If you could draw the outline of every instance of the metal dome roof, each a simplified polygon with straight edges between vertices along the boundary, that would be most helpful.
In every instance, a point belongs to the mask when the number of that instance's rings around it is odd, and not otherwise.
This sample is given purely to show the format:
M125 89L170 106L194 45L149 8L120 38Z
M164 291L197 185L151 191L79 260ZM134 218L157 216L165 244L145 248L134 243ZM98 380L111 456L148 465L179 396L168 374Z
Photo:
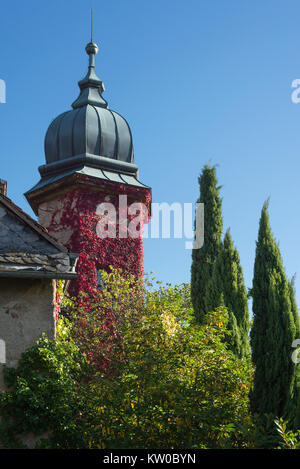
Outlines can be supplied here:
M103 159L109 158L116 161L110 163L114 167L117 162L133 165L135 169L132 137L130 128L126 120L116 112L108 109L108 105L102 96L104 89L102 81L96 76L94 59L99 47L92 41L86 46L86 51L89 56L89 65L88 72L84 79L79 82L80 94L76 101L72 104L73 109L61 114L53 120L48 129L45 138L45 148L46 164L43 168L44 172L59 167L64 167L72 165L78 160L82 161L87 154L87 160L93 161L93 167L103 168ZM109 166L107 159L104 166Z
M86 153L110 158L130 163L133 163L133 148L131 132L128 124L125 119L116 112L95 105L87 104L59 115L50 125L46 134L45 141L45 152L47 164L62 160Z
M99 47L91 40L86 47L86 51L89 56L89 65L87 74L78 84L80 88L79 96L72 105L73 109L61 114L53 120L48 129L45 138L45 147L46 163L38 167L41 178L37 184L25 193L26 197L36 214L38 214L39 201L50 192L54 191L74 182L88 178L97 182L100 188L104 182L152 190L138 180L138 167L134 162L132 138L129 126L125 119L116 112L109 109L106 100L101 96L104 89L103 82L96 76L94 60Z

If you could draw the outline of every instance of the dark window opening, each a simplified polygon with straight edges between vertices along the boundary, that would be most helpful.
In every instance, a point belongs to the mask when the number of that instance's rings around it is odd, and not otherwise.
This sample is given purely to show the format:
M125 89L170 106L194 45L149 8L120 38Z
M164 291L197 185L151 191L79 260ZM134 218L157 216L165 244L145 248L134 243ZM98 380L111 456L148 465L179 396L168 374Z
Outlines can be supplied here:
M103 269L99 269L98 271L97 269L97 289L101 291L103 290L105 285L103 277Z

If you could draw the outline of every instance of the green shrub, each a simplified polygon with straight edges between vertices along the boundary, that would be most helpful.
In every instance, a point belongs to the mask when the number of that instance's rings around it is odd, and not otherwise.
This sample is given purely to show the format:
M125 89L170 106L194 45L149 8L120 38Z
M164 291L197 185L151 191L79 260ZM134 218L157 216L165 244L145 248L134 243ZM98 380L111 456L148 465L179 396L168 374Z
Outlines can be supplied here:
M248 408L248 396L252 375L252 367L248 360L240 360L226 348L228 314L225 310L218 310L210 314L203 325L194 322L189 285L171 287L158 286L129 276L125 279L117 270L103 275L104 287L89 304L83 301L68 301L72 321L66 325L61 322L56 343L44 337L33 347L24 353L16 370L10 369L5 370L5 380L9 390L0 394L1 444L10 447L21 445L21 441L29 432L41 438L36 447L51 448L232 448L245 448L248 444L242 429L250 419Z
M4 368L4 379L8 390L0 394L0 439L2 446L11 447L20 447L24 436L31 434L38 436L46 432L55 440L63 442L68 445L77 445L77 435L76 428L80 419L80 412L84 404L80 390L81 383L88 370L88 365L78 348L70 338L67 327L60 320L58 341L51 341L44 334L36 345L26 351L22 356L16 369L12 368Z

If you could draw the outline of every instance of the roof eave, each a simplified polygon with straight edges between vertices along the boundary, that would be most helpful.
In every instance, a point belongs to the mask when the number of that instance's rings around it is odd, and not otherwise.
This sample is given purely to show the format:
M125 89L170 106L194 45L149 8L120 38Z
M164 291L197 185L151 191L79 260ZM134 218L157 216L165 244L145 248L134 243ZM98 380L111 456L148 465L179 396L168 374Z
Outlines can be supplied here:
M71 280L75 280L78 278L78 274L75 272L68 272L62 273L54 272L32 271L0 271L0 278L11 278L46 279L52 279Z

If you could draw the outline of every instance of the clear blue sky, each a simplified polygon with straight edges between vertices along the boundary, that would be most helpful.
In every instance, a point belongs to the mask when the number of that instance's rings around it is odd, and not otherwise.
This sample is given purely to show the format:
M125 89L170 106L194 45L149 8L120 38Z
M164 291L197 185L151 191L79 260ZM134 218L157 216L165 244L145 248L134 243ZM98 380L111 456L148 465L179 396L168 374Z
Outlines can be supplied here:
M139 0L79 1L42 0L2 2L0 38L0 78L7 82L7 104L0 104L0 178L8 179L8 195L27 212L33 214L22 194L39 180L38 166L44 163L43 139L50 121L60 113L68 109L78 94L77 82L86 74L87 58L84 49L90 34L90 6L94 7L94 39L100 47L95 69L107 88L104 96L111 108L121 113L129 122L133 133L136 161L140 168L140 180L153 187L153 202L195 202L199 191L197 179L205 162L216 164L219 183L222 187L224 228L230 227L233 239L239 251L247 287L251 286L259 216L264 201L270 196L270 216L273 232L280 246L288 277L296 273L297 301L300 306L300 190L299 183L300 161L300 106L291 102L291 82L300 76L300 2L295 0L152 0L148 2ZM145 241L145 271L155 271L157 277L165 282L180 283L190 280L191 252L184 249L184 240L149 240Z

